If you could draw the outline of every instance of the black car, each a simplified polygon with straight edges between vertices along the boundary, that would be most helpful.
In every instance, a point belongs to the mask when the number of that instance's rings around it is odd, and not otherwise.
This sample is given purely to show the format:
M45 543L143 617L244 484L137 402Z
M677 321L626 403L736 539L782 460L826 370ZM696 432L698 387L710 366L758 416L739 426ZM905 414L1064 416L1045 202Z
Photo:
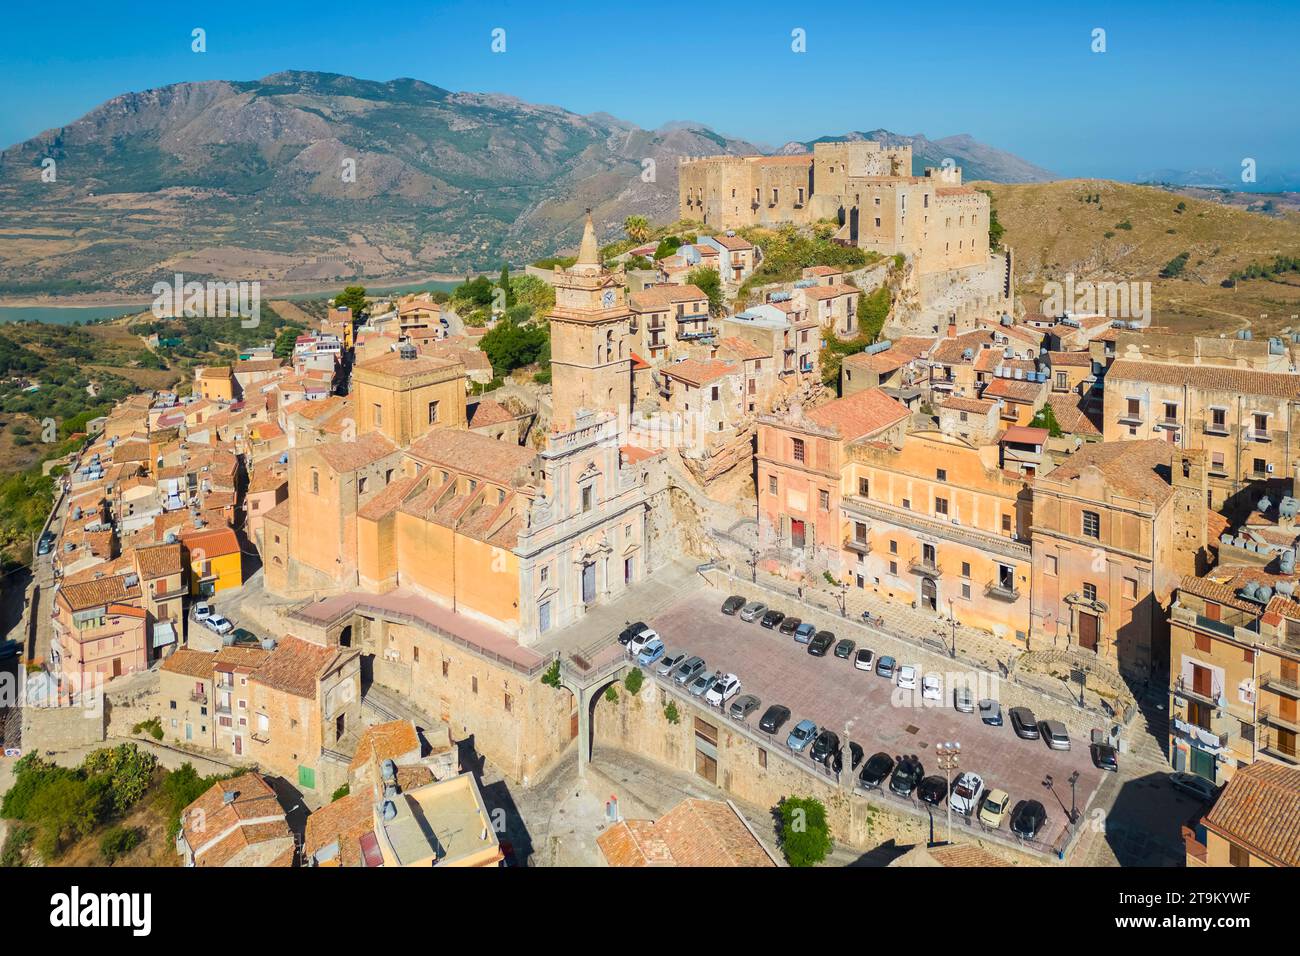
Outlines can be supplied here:
M802 622L800 618L791 616L793 617L787 617L782 620L778 629L780 634L787 635L793 635Z
M626 646L632 641L631 640L643 631L647 630L648 626L643 622L638 622L630 624L621 631L618 637L619 644Z
M819 631L812 639L809 643L807 649L807 653L813 656L820 657L824 657L835 640L835 636L831 632L825 631Z
M1047 814L1043 804L1037 801L1022 801L1016 805L1012 813L1010 825L1012 832L1023 839L1032 840L1042 831L1047 819Z
M763 627L770 629L776 628L784 620L785 616L783 612L773 609L769 609L763 616L760 622Z
M924 769L919 759L914 756L905 756L898 761L890 781L890 790L900 796L909 797L921 782L924 776Z
M790 719L791 713L790 709L786 706L774 704L767 709L760 720L759 725L760 730L773 735Z
M918 795L921 800L932 805L939 805L946 798L948 791L948 785L945 778L937 775L931 775L922 780L918 789Z
M823 729L814 740L810 752L811 759L816 762L825 762L827 758L839 752L840 746L838 735L834 731Z
M1113 746L1100 743L1093 743L1090 749L1094 765L1100 769L1113 772L1118 772L1117 752Z
M873 789L881 786L894 769L894 759L884 752L878 752L868 759L859 776L860 783L866 789Z
M846 638L841 640L836 644L833 652L835 657L841 659L849 659L855 650L856 646L854 641Z
M727 598L723 603L721 607L722 614L733 616L745 605L746 599L742 596L734 595Z
M1032 710L1026 707L1015 707L1010 709L1009 714L1012 726L1016 734L1022 739L1033 740L1041 739L1037 721Z

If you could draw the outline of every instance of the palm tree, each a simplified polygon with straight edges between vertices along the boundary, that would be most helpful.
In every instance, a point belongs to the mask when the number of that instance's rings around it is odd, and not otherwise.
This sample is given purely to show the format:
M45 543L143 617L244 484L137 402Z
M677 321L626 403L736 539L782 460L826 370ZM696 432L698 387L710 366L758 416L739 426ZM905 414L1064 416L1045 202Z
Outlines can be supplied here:
M650 238L650 231L648 221L645 216L635 215L629 215L624 222L625 232L630 239L641 244Z

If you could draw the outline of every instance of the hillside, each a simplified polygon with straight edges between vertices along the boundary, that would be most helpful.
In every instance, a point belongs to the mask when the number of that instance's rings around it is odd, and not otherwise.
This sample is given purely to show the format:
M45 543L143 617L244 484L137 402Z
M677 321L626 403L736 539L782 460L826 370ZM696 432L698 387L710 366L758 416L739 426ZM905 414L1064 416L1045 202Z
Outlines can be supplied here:
M399 282L528 262L576 242L585 208L592 207L603 239L615 238L626 215L638 213L657 223L676 220L678 156L758 153L760 148L693 123L673 122L651 132L605 114L582 115L497 94L457 93L409 78L382 83L329 74L284 71L255 81L182 83L114 98L76 121L0 152L0 297L16 298L113 292L141 299L160 277L263 279L263 296L318 289L341 279ZM1033 179L1035 167L962 136L934 142L910 136L918 145L918 162L940 162L948 155L990 179ZM57 180L43 183L41 163L55 160ZM355 161L355 178L345 179L345 161ZM643 179L646 160L654 160L654 175Z
M1099 180L1069 180L1038 184L975 183L992 194L998 219L1005 229L1004 243L1014 248L1020 291L1029 303L1038 300L1044 281L1061 279L1071 271L1079 278L1153 282L1153 324L1206 333L1227 331L1249 324L1261 333L1299 324L1293 317L1300 311L1300 274L1277 280L1252 280L1227 289L1221 284L1232 272L1282 256L1300 255L1300 215L1292 212L1271 215L1173 193L1165 189ZM1159 274L1166 264L1186 251L1186 268L1178 279L1161 279Z

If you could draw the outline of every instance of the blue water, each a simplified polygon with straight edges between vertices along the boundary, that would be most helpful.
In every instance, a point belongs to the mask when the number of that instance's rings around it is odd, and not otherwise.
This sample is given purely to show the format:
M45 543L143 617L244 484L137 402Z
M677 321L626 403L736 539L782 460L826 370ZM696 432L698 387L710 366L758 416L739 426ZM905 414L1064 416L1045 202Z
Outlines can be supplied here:
M51 306L29 307L0 307L0 323L31 320L56 324L75 324L100 319L139 314L149 309L151 303L146 301L135 305L68 307ZM431 281L427 282L386 286L367 286L368 292L373 295L440 290L449 291L461 283ZM334 293L318 292L273 297L292 301L325 298ZM351 283L343 283L338 286L337 291L341 292L344 286Z

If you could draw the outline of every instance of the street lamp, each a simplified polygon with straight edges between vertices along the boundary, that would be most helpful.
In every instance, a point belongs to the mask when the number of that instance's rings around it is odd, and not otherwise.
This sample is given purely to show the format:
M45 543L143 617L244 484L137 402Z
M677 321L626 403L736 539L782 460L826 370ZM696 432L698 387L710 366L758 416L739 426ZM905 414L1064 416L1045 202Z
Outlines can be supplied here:
M950 610L950 620L952 627L952 645L950 653L950 657L955 659L957 652L957 624L955 616L955 609L953 600L950 596L949 602Z
M1072 799L1070 815L1070 821L1072 825L1077 823L1078 816L1076 798L1076 786L1081 774L1076 769L1067 780L1071 786Z
M936 754L938 758L940 768L945 771L948 785L948 790L951 791L951 772L958 767L961 750L960 742L945 742L936 745ZM951 843L951 798L947 802L947 817L948 843Z

